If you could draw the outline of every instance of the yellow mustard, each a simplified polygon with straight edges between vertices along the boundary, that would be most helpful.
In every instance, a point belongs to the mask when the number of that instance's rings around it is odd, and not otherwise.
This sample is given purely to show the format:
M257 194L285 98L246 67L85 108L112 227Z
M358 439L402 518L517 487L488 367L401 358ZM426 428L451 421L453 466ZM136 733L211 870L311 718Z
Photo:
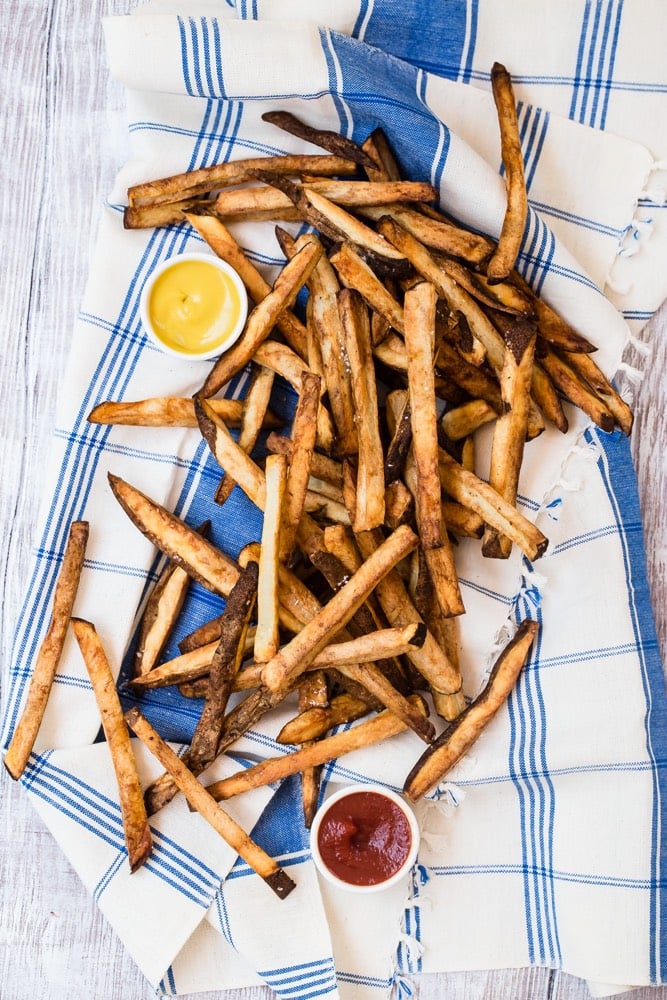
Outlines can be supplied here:
M148 303L148 311L156 334L170 349L189 354L201 353L224 347L225 342L237 324L241 310L240 295L231 278L212 263L200 260L177 261L156 278Z

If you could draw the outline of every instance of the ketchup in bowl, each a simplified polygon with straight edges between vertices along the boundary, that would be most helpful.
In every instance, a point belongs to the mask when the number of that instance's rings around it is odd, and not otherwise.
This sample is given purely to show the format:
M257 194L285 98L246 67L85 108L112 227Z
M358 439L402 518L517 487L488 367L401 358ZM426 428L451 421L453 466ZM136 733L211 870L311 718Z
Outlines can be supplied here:
M371 786L355 786L339 791L329 798L319 810L311 830L311 846L313 857L323 875L336 884L343 887L369 891L386 887L400 879L414 862L418 844L418 828L413 812L396 793Z

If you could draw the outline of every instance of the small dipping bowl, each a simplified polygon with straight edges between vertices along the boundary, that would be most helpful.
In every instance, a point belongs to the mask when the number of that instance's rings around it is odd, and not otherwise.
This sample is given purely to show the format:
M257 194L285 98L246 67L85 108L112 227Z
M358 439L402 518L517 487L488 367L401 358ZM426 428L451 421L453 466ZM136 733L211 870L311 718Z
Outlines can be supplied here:
M318 870L325 879L339 888L357 893L377 892L395 885L406 875L416 859L419 843L419 828L414 812L400 795L381 786L369 784L354 784L346 787L329 796L318 809L311 826L310 837L311 854Z
M182 359L206 360L219 356L237 341L245 325L248 309L247 293L239 274L223 260L209 254L197 253L175 255L157 265L145 282L140 299L140 317L147 335L160 350Z

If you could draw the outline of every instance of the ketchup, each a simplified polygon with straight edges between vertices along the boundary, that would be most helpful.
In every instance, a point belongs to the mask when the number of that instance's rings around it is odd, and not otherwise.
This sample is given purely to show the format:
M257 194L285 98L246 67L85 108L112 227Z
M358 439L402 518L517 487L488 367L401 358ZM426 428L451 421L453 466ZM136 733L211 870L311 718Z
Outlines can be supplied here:
M335 801L324 814L317 835L317 844L324 864L339 879L353 885L370 886L386 881L400 869L409 855L412 844L412 834L408 820L397 804L380 793L369 791L354 792Z

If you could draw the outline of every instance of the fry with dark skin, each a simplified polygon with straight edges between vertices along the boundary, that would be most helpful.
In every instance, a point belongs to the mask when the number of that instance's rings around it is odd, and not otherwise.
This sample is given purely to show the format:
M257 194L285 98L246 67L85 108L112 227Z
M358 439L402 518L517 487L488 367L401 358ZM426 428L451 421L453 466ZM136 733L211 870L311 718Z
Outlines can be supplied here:
M210 684L204 707L192 738L187 766L196 775L206 768L216 755L228 700L232 690L243 652L244 635L256 600L258 584L258 564L251 561L242 571L228 598L224 613L220 641L217 645L209 668Z
M89 531L88 521L73 521L70 526L62 563L55 586L51 617L47 632L41 644L34 667L26 701L4 758L5 767L14 780L18 780L24 771L39 730L55 675L60 661L81 575Z
M265 112L262 116L262 120L274 125L278 128L326 150L334 155L344 157L357 163L361 166L373 168L374 162L356 143L344 136L332 130L315 128L302 121L290 112L284 111Z
M280 534L280 559L288 564L294 547L298 525L302 515L308 487L314 450L316 442L317 415L319 404L321 384L320 376L304 371L301 381L301 390L292 426L291 437L292 444L285 485L285 496Z
M135 759L112 672L94 624L80 619L72 618L71 624L82 654L100 713L103 728L116 776L124 834L131 873L135 871L147 861L152 849L152 839Z
M172 779L185 796L189 804L201 815L268 885L282 900L295 888L295 883L274 860L269 857L230 816L221 809L173 750L165 743L136 707L124 715L128 725L167 770Z
M413 801L417 801L437 785L454 765L469 749L482 731L506 701L527 658L539 626L536 621L524 620L514 636L497 659L485 688L471 704L429 748L423 753L406 778L403 791Z
M366 702L362 701L347 693L343 693L332 698L330 704L325 707L311 707L300 711L296 717L285 724L276 738L277 743L299 745L323 736L330 730L341 724L351 722L368 714L369 708Z
M507 206L497 247L487 265L487 277L492 282L506 280L512 272L519 252L528 214L528 201L525 183L523 161L514 94L510 75L502 64L495 62L491 71L492 90L497 110L501 141L501 155L504 168L507 192Z

